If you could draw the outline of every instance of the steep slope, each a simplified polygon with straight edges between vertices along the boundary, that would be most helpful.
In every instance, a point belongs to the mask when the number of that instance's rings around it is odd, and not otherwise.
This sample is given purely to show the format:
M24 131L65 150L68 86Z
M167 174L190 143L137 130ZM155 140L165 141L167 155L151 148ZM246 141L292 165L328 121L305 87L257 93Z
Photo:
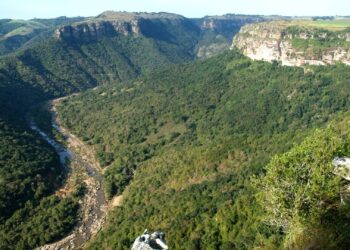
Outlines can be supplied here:
M1 164L0 173L1 179L0 198L1 202L0 213L0 221L3 222L7 218L18 208L23 207L25 202L34 198L38 199L44 196L48 191L53 188L54 181L47 183L44 180L50 173L54 179L60 171L57 157L49 148L47 145L40 140L35 138L33 134L18 126L8 121L2 119L1 122Z
M333 64L340 62L350 65L350 28L334 29L330 21L328 30L326 26L321 26L324 28L319 28L311 22L303 22L299 21L283 22L274 22L248 25L242 28L240 32L233 40L233 46L239 48L244 54L253 59L269 61L281 61L283 65L296 66L309 65L320 65ZM348 27L350 27L350 22L348 22Z
M105 184L109 197L123 193L123 204L111 213L108 225L91 245L90 249L112 248L129 249L133 240L146 228L150 230L161 230L167 234L167 244L174 249L250 249L254 247L263 247L274 249L282 245L285 236L278 227L271 227L260 221L264 211L255 198L256 191L250 180L252 174L262 173L264 166L274 154L284 152L316 127L322 127L338 113L348 110L350 106L347 81L350 77L348 67L344 65L321 67L312 67L307 71L301 68L287 67L261 62L254 62L235 51L206 61L176 66L164 71L156 72L118 87L101 87L64 100L59 108L59 117L62 123L94 148L102 165L106 167Z

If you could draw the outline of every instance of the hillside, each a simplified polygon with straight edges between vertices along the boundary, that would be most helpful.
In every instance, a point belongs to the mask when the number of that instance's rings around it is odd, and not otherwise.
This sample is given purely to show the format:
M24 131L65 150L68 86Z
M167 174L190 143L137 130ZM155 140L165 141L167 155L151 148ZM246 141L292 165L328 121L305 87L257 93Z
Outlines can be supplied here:
M255 200L256 188L251 178L254 174L263 175L264 167L274 155L285 152L312 132L317 127L323 127L331 120L349 109L349 96L347 92L348 67L344 65L310 67L307 73L305 69L252 61L234 51L205 61L176 66L128 82L121 86L107 86L85 92L64 100L59 108L59 118L63 125L95 148L97 158L105 169L105 185L108 197L123 194L123 204L110 214L108 225L87 248L93 249L110 248L129 249L133 240L146 228L166 232L168 245L175 249L250 249L254 247L273 249L294 243L288 241L290 234L275 226L262 223L265 215L263 200ZM336 245L340 247L347 243L341 239L342 232L330 228L332 238L338 236ZM321 217L316 217L313 229L317 230L326 225ZM341 224L344 217L336 217L333 222ZM321 185L315 184L314 190L322 189ZM314 247L319 246L310 239Z
M233 47L239 48L244 54L253 59L269 61L279 61L284 65L293 66L334 64L339 62L350 65L350 23L347 19L341 22L339 20L331 21L302 21L294 20L292 21L277 21L266 23L248 25L242 28L238 35L233 39Z

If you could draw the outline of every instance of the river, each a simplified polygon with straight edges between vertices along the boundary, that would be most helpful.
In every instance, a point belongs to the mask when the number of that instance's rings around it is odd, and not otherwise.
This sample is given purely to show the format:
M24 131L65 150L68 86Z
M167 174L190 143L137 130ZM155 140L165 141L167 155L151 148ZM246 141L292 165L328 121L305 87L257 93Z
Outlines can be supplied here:
M57 122L56 113L54 106L55 101L52 101L49 108L52 115L52 127L56 129L63 137L67 143L67 147L62 144L51 137L41 129L38 126L33 120L30 123L31 129L35 131L54 148L59 156L62 167L69 172L79 171L83 171L84 179L87 189L84 197L81 201L81 207L82 219L75 228L72 233L67 236L60 241L45 245L36 249L44 250L65 249L74 249L82 246L101 229L105 221L108 209L108 203L105 197L102 183L103 177L98 164L95 160L92 152L86 145ZM82 151L85 154L81 155ZM74 168L80 168L77 170Z

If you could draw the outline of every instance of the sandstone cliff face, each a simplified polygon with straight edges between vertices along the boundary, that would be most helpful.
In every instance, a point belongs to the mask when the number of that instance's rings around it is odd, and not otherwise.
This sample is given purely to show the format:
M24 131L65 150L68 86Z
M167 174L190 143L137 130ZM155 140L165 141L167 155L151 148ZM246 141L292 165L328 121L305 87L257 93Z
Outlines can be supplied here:
M129 35L137 35L146 34L149 32L148 28L153 29L159 28L165 23L171 23L176 24L179 22L183 22L185 18L179 15L164 13L140 13L118 12L107 11L96 17L89 20L71 25L61 27L55 30L54 37L58 39L91 39L108 36L109 37L120 35L126 36Z
M350 65L350 30L338 31L337 32L310 28L291 26L286 22L271 22L248 25L243 27L233 41L233 47L237 47L247 56L255 60L262 60L270 62L276 60L282 62L283 65L292 66L315 65L320 65L333 64L339 62Z
M138 20L133 20L129 22L120 21L116 21L112 20L108 21L101 20L101 21L81 23L73 25L64 26L55 30L54 36L58 39L73 39L96 38L104 36L126 35L133 34L139 34Z

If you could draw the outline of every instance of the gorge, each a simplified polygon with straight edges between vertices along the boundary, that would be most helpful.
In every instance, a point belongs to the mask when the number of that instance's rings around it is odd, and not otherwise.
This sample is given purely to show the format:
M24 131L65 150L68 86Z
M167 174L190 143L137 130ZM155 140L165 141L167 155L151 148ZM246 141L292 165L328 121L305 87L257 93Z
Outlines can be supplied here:
M349 206L340 201L347 195L347 183L334 174L333 159L346 159L350 156L349 105L349 33L350 21L345 17L337 17L328 21L278 16L239 15L232 14L191 18L169 13L120 12L106 11L95 17L36 19L28 21L1 20L0 38L4 45L18 38L13 47L0 47L0 209L0 249L129 249L136 238L146 229L165 232L167 245L172 249L297 249L308 247L315 249L345 249L349 244ZM61 167L63 162L69 164L68 170Z

